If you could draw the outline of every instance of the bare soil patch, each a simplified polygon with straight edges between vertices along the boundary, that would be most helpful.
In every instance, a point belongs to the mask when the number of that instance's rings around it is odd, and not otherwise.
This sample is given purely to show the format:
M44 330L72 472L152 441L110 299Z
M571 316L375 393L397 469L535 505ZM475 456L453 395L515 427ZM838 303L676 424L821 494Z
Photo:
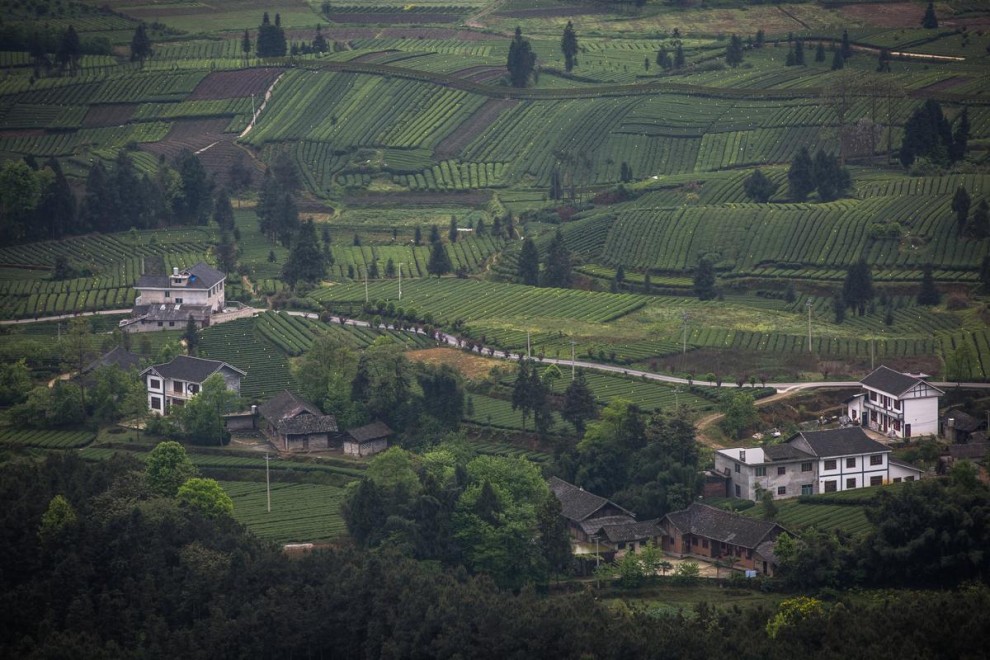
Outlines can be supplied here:
M432 28L428 27L418 28L393 28L347 27L345 28L333 28L324 30L324 35L329 39L344 41L355 39L420 39L443 40L455 40L467 42L496 40L505 41L502 35L450 28Z
M944 91L960 85L968 83L970 80L969 78L960 76L961 77L955 77L940 81L928 86L921 88L916 92L920 93Z
M328 17L333 23L380 24L418 24L451 23L458 22L463 14L404 12L358 12L352 13L348 12L332 13Z
M126 123L130 121L138 104L101 104L90 106L82 122L82 127L87 128L118 126Z
M449 348L435 348L431 349L423 349L405 353L409 359L416 362L421 362L433 365L446 364L452 366L470 380L482 380L487 377L492 368L504 365L502 361L484 357Z
M197 154L204 168L214 179L218 185L226 185L229 181L230 166L238 159L243 159L244 164L254 171L256 180L260 178L263 168L251 153L236 144L237 134L225 132L229 118L200 120L181 120L174 123L168 135L161 141L141 145L141 149L157 155L164 155L167 160L173 160L184 148Z
M45 129L7 129L5 130L0 130L0 137L36 137L45 135L46 133Z
M213 72L204 77L189 96L188 100L212 100L247 97L252 95L263 96L282 70L274 68L257 68L240 70Z
M888 28L919 28L925 10L923 4L908 2L903 3L877 3L845 5L838 9L839 14L853 22L869 26Z
M498 66L475 66L452 73L455 77L466 79L475 82L482 83L496 79L506 74L506 67Z
M501 114L516 105L518 101L500 99L487 101L473 114L456 129L437 145L435 153L440 160L455 157L469 144L492 125Z
M544 18L567 17L608 13L608 8L596 6L572 6L568 7L558 7L526 9L517 9L494 12L493 16L515 18Z
M462 205L480 207L488 203L490 195L483 191L465 191L463 192L406 192L384 193L356 193L345 196L345 204L355 207L441 207Z

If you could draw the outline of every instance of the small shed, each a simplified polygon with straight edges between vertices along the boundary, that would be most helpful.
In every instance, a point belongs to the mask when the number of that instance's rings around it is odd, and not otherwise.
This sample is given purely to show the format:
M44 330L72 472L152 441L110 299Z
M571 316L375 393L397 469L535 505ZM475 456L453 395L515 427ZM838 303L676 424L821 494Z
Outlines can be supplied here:
M338 425L334 415L325 415L313 404L287 390L283 391L260 406L258 410L264 422L260 427L267 437L280 449L286 451L339 449Z
M358 456L366 456L378 453L388 448L388 439L394 432L382 421L377 421L367 425L347 430L343 442L343 453Z

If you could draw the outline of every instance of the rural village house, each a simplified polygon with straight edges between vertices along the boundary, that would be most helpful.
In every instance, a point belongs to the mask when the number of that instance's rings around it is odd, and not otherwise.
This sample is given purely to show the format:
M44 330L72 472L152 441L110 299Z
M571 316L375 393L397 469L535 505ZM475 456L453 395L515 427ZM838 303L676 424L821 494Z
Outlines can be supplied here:
M656 520L636 521L634 514L605 498L588 492L556 477L551 477L548 482L549 487L560 502L562 508L561 515L567 520L569 532L573 538L585 542L597 540L606 547L620 551L629 550L634 551L652 541L656 544L661 532Z
M283 391L257 408L261 418L261 430L277 448L284 451L340 449L341 445L336 418L332 415L325 415L313 404L299 397L288 390Z
M923 435L934 435L938 433L938 415L939 397L943 392L925 381L922 377L898 372L881 365L861 381L863 392L846 401L848 416L852 422L893 437L908 438Z
M222 376L229 390L239 394L241 378L247 373L225 362L186 356L178 356L168 363L153 365L140 373L148 394L148 407L154 414L167 415L173 406L181 406L201 391L203 383L213 374L218 373Z
M358 456L366 456L381 452L388 448L388 439L394 432L382 421L377 421L370 424L348 430L343 439L343 453Z
M184 328L190 318L201 328L210 325L212 316L223 311L225 307L225 274L201 262L187 269L173 268L171 275L142 275L135 286L138 292L131 318L121 321L120 326L125 332L137 332Z
M666 514L659 524L663 531L662 546L663 551L681 557L693 556L710 560L730 560L734 568L752 570L772 576L778 561L774 553L774 545L777 537L786 530L777 523L746 517L699 503L692 503L687 509Z
M776 499L832 492L920 479L921 470L892 458L888 447L869 438L861 427L847 427L832 430L800 432L782 444L763 447L722 449L715 452L715 471L725 479L726 496L758 500L762 491L770 491Z

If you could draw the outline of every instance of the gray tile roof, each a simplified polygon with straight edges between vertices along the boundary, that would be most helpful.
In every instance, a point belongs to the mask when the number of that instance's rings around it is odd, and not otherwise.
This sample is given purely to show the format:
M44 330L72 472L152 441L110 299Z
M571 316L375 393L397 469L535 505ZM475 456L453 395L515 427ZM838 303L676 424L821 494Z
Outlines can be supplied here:
M579 523L580 528L586 535L591 536L598 534L604 526L615 527L635 523L635 519L630 516L624 515L616 515L612 516L607 516L588 518Z
M895 396L899 396L919 383L924 382L920 379L891 369L882 365L860 381L863 385Z
M221 282L226 277L223 273L211 267L202 261L187 269L179 271L190 276L186 286L177 288L197 289L206 290ZM141 275L137 284L137 288L169 288L171 274L164 274L160 275Z
M973 416L959 409L954 409L945 413L946 422L950 418L954 420L954 428L958 430L970 433L979 429L984 425L984 420Z
M787 441L789 444L794 443L800 444L802 438L806 442L814 456L821 458L885 452L890 451L886 446L869 438L862 428L857 426L819 431L806 431L800 432Z
M191 315L196 320L202 320L211 316L211 307L207 305L176 304L169 303L165 304L140 305L133 308L132 316L145 318L150 321L169 321L186 323Z
M142 357L118 346L91 363L84 368L82 372L87 373L104 366L115 366L125 371L132 368L136 368L141 364Z
M548 482L549 488L561 503L562 509L562 515L570 520L577 522L583 521L607 505L611 505L617 509L631 516L633 515L623 508L616 505L605 498L591 493L556 477L551 477Z
M178 356L168 363L153 365L141 373L142 377L151 370L157 373L162 377L197 383L201 383L213 374L225 367L242 376L247 375L245 372L227 363L221 361L204 359L188 356Z
M394 432L383 422L377 421L366 425L348 430L347 433L353 440L359 443L384 438L391 436Z
M743 516L695 502L686 509L668 514L664 518L682 532L750 549L756 549L775 530L783 531L782 527L776 523Z
M786 443L781 444L771 445L764 448L764 455L768 462L775 462L792 461L812 458L811 455L801 450Z
M663 535L663 532L658 523L658 518L646 521L635 521L631 520L623 523L603 525L601 527L601 532L608 541L612 543L645 540Z
M950 445L948 449L949 455L956 459L981 459L986 456L990 447L987 442L979 442L977 443L971 443L955 445Z
M332 415L315 415L307 412L303 412L295 416L281 420L275 426L280 433L287 435L305 435L323 433L335 433L339 430L336 418Z
M304 412L314 415L323 415L322 411L313 404L299 397L290 391L286 389L259 406L258 410L263 418L274 424Z

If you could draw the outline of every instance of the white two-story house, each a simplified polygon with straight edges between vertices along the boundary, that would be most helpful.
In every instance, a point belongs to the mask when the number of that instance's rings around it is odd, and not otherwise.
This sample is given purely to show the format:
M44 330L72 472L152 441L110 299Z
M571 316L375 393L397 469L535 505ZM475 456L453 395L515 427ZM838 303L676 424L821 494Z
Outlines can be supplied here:
M939 398L944 392L925 381L922 377L901 373L881 365L861 381L863 391L846 402L848 416L855 423L893 437L908 438L924 435L934 435L938 433L938 416Z
M769 491L778 499L848 490L904 481L913 481L921 477L921 470L891 458L890 448L869 438L860 426L832 430L800 432L781 444L758 448L738 448L718 450L715 454L715 470L727 480L729 495L745 499L758 500L762 492Z
M171 275L142 275L135 287L138 292L131 318L121 321L121 328L129 332L149 331L184 328L191 317L199 328L208 326L212 315L223 311L225 306L225 274L201 262L187 269L173 268Z
M203 382L217 372L222 376L229 390L239 394L241 378L247 373L225 362L186 356L178 356L168 363L153 365L142 371L140 375L146 387L148 399L148 406L152 413L167 416L173 407L181 406L201 391Z

